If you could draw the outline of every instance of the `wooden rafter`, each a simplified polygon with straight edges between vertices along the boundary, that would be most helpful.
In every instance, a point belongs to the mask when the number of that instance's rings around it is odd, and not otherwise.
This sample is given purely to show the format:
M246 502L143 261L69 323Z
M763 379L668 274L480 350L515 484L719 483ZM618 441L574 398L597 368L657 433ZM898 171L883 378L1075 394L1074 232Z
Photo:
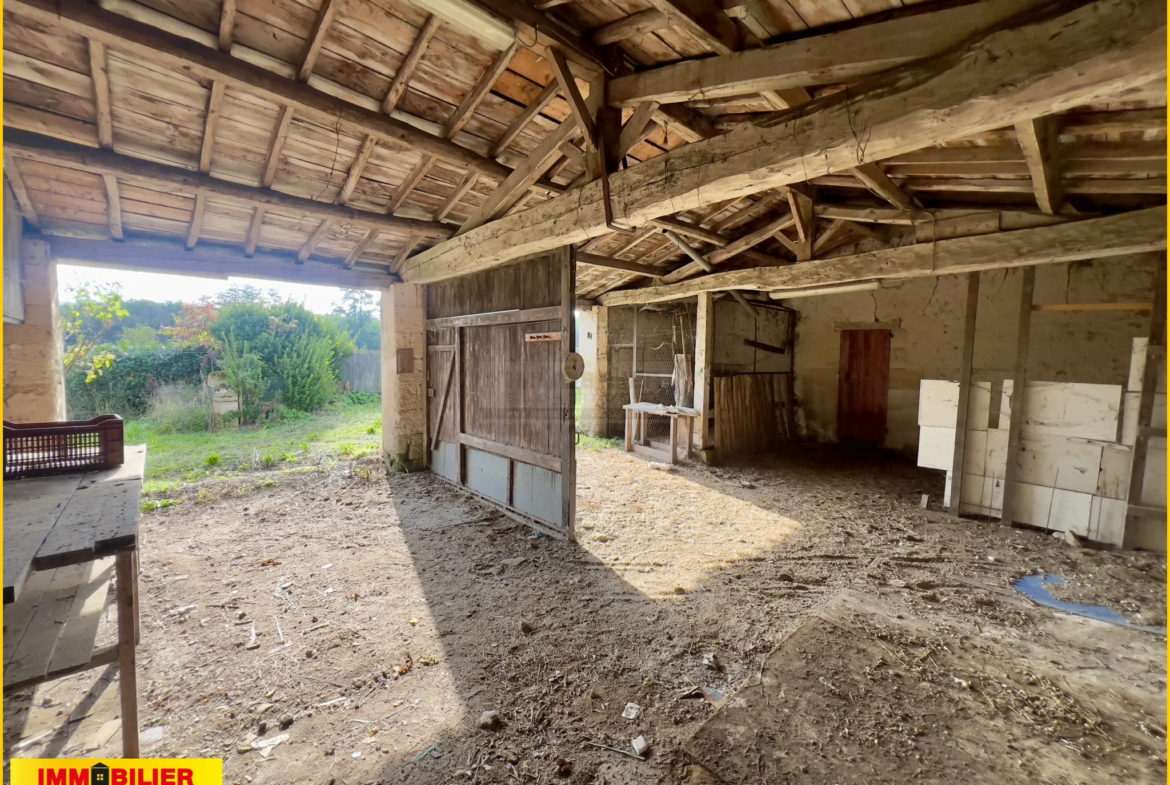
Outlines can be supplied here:
M1063 201L1063 192L1061 178L1061 161L1058 125L1054 118L1050 116L1033 118L1019 122L1015 126L1020 147L1029 170L1037 202L1043 213L1054 214L1061 209Z
M188 230L185 246L188 251L194 249L198 241L201 231L206 209L206 193L200 189L196 194L196 200Z
M395 274L404 265L406 261L421 241L422 237L411 233L407 238L391 266L390 271Z
M6 129L4 133L4 148L21 158L101 175L111 174L123 181L139 181L161 190L184 193L203 192L231 202L265 206L299 215L397 231L413 231L434 237L446 237L452 234L452 228L435 222L407 218L391 217L336 204L291 196L277 191L219 179L178 167L155 163L59 141L26 132Z
M589 35L591 40L599 46L609 45L670 26L670 16L657 9L649 9L617 20L591 31Z
M718 3L711 0L650 0L650 5L669 16L672 22L685 30L716 53L723 55L736 51L740 48L742 41L740 33L733 20L724 13Z
M302 264L306 262L314 252L319 244L326 234L332 227L335 222L331 219L324 219L319 223L299 250L297 254L297 260L298 264Z
M550 52L550 62L562 94L569 104L572 116L584 136L586 148L591 151L596 150L593 117L576 83L575 79L563 55L559 49L553 48Z
M318 57L337 13L341 0L323 0L321 4L301 58L297 74L298 81L307 82L312 72Z
M237 10L237 0L223 0L221 10L220 21L218 31L218 48L222 51L228 51L232 48Z
M103 179L107 198L107 220L110 233L112 238L119 241L123 240L122 214L120 194L117 178L111 175L104 175Z
M719 272L674 284L610 292L600 298L601 305L619 306L676 300L702 292L732 290L772 291L819 287L878 279L899 280L1119 256L1165 250L1167 208L1163 206L1110 216L1016 231L891 248L819 261L815 264L757 268Z
M819 256L842 242L852 225L841 219L832 220L819 234L813 243L812 256Z
M547 86L535 100L527 106L507 128L502 136L496 141L489 154L491 158L496 158L509 146L531 121L547 107L558 94L558 83L554 82Z
M252 216L250 221L245 244L244 256L250 258L255 254L263 223L263 221L266 210L264 206L258 205L253 208Z
M620 159L625 157L633 147L645 140L658 127L653 123L653 118L659 106L655 101L640 103L622 127L616 156Z
M347 269L352 269L361 256L377 236L379 232L375 229L370 229L366 233L346 256L343 266Z
M199 171L206 174L210 172L214 149L216 128L221 111L225 93L224 85L220 82L213 82L210 92L204 127L199 166Z
M299 117L361 138L368 134L374 135L382 146L398 148L404 145L464 168L469 167L499 180L506 178L511 169L468 149L409 124L283 76L242 58L220 52L215 48L105 9L83 0L10 0L5 8L56 30L60 30L114 46L123 54L206 81L222 80L227 87L241 90L294 110ZM194 28L191 35L215 37Z
M577 255L578 263L635 273L639 275L658 278L662 276L664 271L654 267L636 262L621 259L609 256L603 256L579 251Z
M439 17L430 15L420 30L409 53L396 73L382 102L382 111L388 114L394 109L407 87L431 40L438 31L441 21Z
M477 180L478 176L475 172L468 172L456 187L452 193L436 213L434 217L436 221L441 221L445 220L454 208L472 188Z
M6 150L3 155L4 169L4 174L9 183L21 212L25 219L34 226L38 226L40 222L39 215L31 198L20 170L14 157Z
M431 156L423 156L412 169L396 191L386 210L387 214L392 215L402 206L409 195L428 173L436 160Z
M850 81L943 52L979 31L988 28L1038 4L1041 0L986 0L982 2L811 37L761 48L723 51L719 57L688 60L613 79L606 98L614 105L631 106L650 99L663 104L746 95Z
M104 149L113 149L113 134L108 59L105 43L90 39L88 43L88 54L94 93L95 115L99 145Z
M573 118L568 118L539 145L513 174L497 187L484 203L472 213L460 228L459 233L465 233L489 221L505 212L549 169L562 154L560 150L561 145L579 134L580 130Z
M798 261L807 261L812 258L813 248L816 232L816 221L814 209L814 195L812 190L806 187L793 185L786 191L798 238L795 253Z
M768 240L771 236L794 223L793 215L789 214L770 220L764 225L704 254L705 259L712 265L731 258ZM674 283L692 276L703 270L697 262L691 262L663 277L663 283Z
M261 185L266 188L270 188L274 181L276 172L279 165L281 152L289 133L294 112L291 106L282 106L279 111L275 127L267 151L265 165L261 179Z
M866 187L875 194L901 209L911 209L914 205L912 199L888 177L881 167L874 163L866 163L850 168L851 173Z
M367 136L364 141L348 172L345 180L336 200L340 204L346 204L351 197L361 177L363 171L377 144L376 140L371 136Z

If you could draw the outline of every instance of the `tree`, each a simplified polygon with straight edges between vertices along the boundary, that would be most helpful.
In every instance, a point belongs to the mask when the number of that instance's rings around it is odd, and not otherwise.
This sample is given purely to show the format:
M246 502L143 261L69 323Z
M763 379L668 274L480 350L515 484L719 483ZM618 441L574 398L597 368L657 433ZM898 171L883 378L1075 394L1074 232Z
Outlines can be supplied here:
M345 329L354 340L356 347L362 349L380 349L380 322L375 316L378 306L373 294L368 291L357 289L343 289L340 301L334 305L333 315L340 319Z
M61 305L61 318L65 344L64 363L66 374L75 369L85 371L87 385L100 377L113 363L116 358L112 352L101 349L114 325L130 314L124 308L119 286L115 284L92 286L84 282L73 290L73 301Z
M130 348L156 348L160 345L157 330L146 324L138 324L131 326L124 326L118 343L124 350Z
M206 298L202 298L198 303L183 303L179 312L174 318L174 325L168 328L164 328L162 332L172 339L177 348L215 348L217 344L216 337L211 333L218 314L216 304Z
M264 363L256 352L251 352L247 341L236 341L233 336L229 336L224 345L220 366L230 386L239 396L241 415L248 420L254 420L258 411L258 404L269 384L265 371Z

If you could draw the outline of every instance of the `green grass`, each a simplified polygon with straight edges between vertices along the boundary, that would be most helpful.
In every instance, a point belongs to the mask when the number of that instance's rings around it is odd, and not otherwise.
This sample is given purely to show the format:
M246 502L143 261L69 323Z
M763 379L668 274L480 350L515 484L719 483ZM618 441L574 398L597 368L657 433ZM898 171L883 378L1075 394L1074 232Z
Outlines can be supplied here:
M295 420L261 427L227 428L214 432L175 434L161 433L149 419L126 422L126 443L147 445L146 494L163 494L187 484L211 477L224 477L255 469L285 469L304 463L306 458L328 456L359 457L380 452L381 446L380 428L372 427L380 422L381 406L378 400L361 403L334 403L321 412Z
M594 451L599 451L607 449L622 449L624 446L621 439L600 437L591 434L583 433L579 433L577 437L577 445L580 449L584 449Z

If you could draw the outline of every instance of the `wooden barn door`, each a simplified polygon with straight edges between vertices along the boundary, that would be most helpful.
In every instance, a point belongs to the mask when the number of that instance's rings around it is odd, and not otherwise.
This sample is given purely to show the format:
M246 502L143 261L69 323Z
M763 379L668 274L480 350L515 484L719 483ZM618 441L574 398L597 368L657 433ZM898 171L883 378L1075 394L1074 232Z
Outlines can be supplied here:
M838 439L843 442L882 444L885 438L887 415L891 333L887 330L846 330L841 333L838 404Z
M515 264L427 286L428 366L428 428L432 471L549 533L572 540L575 507L574 384L564 376L566 357L573 352L574 265L568 248Z

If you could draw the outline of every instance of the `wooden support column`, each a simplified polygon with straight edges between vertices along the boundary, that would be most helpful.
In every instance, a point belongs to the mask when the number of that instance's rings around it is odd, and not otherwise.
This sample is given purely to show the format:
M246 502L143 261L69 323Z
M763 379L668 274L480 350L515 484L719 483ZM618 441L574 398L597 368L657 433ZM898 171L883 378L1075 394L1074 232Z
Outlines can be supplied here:
M578 321L581 342L577 350L583 357L585 370L581 382L582 409L580 427L583 432L602 437L610 437L608 411L609 387L609 309L601 305L583 309Z
M699 411L698 427L694 440L695 447L701 451L709 450L712 445L709 437L708 416L712 406L711 396L714 323L714 297L712 293L705 292L698 295L696 331L694 383L694 408Z
M124 758L139 758L139 734L135 644L137 635L136 604L134 591L136 580L132 552L126 552L115 555L116 598L118 641L119 683Z
M427 460L427 430L425 289L420 285L395 284L381 294L383 454L387 460L399 459L413 469L422 468Z
M112 175L103 175L107 198L107 220L111 236L115 240L120 242L123 238L122 213L119 188L117 178Z
M1018 457L1021 429L1024 416L1024 395L1030 338L1030 327L1035 277L1035 266L1023 267L1020 295L1015 369L1013 376L1013 387L1010 402L1010 416L1004 482L1001 524L1011 527L1013 509L1016 495L1015 486L1018 473Z
M62 352L62 338L58 307L57 284L57 265L52 257L49 244L41 240L25 239L19 243L23 273L24 321L19 324L6 324L3 329L5 380L3 387L4 419L19 423L61 421L66 420L66 399Z
M561 375L561 384L561 433L560 456L561 460L562 520L567 528L567 537L570 542L575 542L576 483L575 434L576 383ZM567 367L568 356L576 351L576 335L574 314L576 301L575 290L575 258L573 248L567 247L554 252L554 256L561 270L561 314L560 352L562 368Z
M974 346L975 342L980 276L978 272L967 274L967 297L964 321L963 343L961 350L955 443L950 492L947 504L950 515L958 518L960 508L963 474L965 470L965 449Z

